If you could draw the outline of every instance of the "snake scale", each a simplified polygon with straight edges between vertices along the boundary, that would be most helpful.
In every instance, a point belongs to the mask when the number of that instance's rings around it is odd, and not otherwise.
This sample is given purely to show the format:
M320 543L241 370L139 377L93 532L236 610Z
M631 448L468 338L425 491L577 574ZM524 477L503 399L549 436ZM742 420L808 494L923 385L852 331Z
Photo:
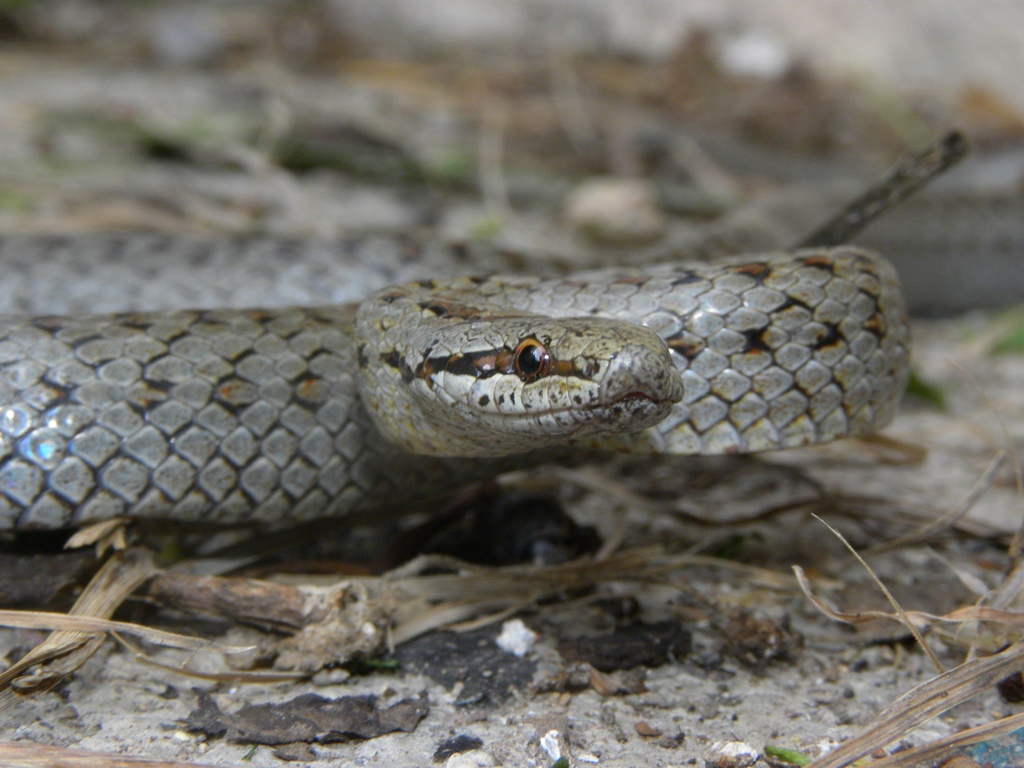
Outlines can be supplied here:
M270 526L378 510L451 490L458 484L574 446L688 454L743 453L814 443L875 430L890 421L908 377L908 325L894 269L878 255L851 247L575 273L568 276L407 279L418 269L431 270L431 253L408 254L408 245L324 247L306 281L308 308L286 306L295 266L261 274L268 247L279 263L290 264L297 246L270 246L258 240L234 245L227 281L265 282L266 295L233 294L226 303L268 308L168 310L151 256L170 247L168 238L139 236L51 238L13 236L0 239L0 260L5 270L0 323L0 529L55 529L117 517ZM222 283L205 285L224 249L189 240L179 263L183 293L197 305L216 303ZM352 290L379 289L359 303L336 291L337 269ZM76 293L76 282L101 294ZM357 249L355 264L340 261Z

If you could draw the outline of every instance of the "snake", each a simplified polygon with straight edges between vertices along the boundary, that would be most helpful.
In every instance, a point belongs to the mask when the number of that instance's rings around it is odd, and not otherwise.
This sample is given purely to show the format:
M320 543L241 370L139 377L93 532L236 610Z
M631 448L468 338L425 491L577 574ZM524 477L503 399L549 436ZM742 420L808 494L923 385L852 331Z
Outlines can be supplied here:
M410 278L417 269L432 270L431 249L402 242L308 246L255 240L228 244L152 236L0 237L0 263L4 263L0 324L0 530L62 529L117 518L193 524L277 526L363 514L380 515L450 493L466 482L582 450L692 455L743 454L814 444L875 431L891 421L909 376L908 320L895 269L877 253L850 246L578 271L559 276L512 274ZM232 297L235 306L179 310L162 304L185 296L200 304L217 302L225 250L234 266L226 281L256 284L255 292ZM301 250L315 252L303 306L286 306ZM180 291L158 282L157 255L179 252ZM374 286L361 301L339 300L338 282L353 290ZM266 273L268 250L286 256L278 272Z

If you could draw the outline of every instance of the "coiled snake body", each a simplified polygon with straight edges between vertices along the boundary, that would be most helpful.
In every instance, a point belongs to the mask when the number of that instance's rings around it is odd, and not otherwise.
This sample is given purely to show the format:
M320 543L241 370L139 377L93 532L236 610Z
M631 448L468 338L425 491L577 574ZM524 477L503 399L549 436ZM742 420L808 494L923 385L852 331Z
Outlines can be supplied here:
M739 260L595 271L560 278L516 277L441 279L384 288L360 303L308 308L188 311L0 318L0 529L60 528L118 516L218 523L282 524L381 508L442 491L565 444L685 454L740 453L808 444L871 431L889 422L908 378L908 328L894 270L876 254L851 248L743 257Z

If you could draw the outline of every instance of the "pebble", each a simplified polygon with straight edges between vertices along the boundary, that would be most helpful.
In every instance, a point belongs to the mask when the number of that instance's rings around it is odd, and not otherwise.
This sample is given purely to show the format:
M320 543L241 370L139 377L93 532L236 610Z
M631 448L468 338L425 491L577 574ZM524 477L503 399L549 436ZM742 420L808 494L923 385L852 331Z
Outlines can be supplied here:
M492 756L487 752L483 750L473 750L468 752L460 753L451 756L445 763L445 768L494 768L497 764Z
M539 640L539 635L528 627L519 619L514 619L504 623L500 633L495 642L501 649L518 657L523 657L534 645Z
M580 185L569 195L565 207L565 220L575 231L599 245L639 245L652 242L662 237L665 231L665 222L651 189L644 180L620 177L605 177L586 181Z
M705 757L706 768L750 768L760 757L758 750L748 743L737 741L719 741L713 743Z

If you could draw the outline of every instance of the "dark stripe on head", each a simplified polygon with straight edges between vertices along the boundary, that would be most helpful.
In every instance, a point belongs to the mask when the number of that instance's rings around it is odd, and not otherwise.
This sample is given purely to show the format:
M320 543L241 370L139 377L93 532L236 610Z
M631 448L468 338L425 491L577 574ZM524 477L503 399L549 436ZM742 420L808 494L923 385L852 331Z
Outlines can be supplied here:
M477 308L455 302L438 299L419 302L420 308L433 314L437 317L447 317L464 320L475 320L483 318L486 315Z
M440 371L482 379L500 373L514 373L512 366L512 351L504 347L498 350L486 350L469 354L441 355L425 358L416 371L416 375L422 378L428 378Z
M411 382L414 377L412 370L403 356L399 354L395 349L387 354L381 356L381 360L388 366L398 370L404 382Z
M458 375L470 376L477 379L485 379L498 374L518 375L515 366L515 351L507 347L503 347L497 350L486 350L467 354L441 355L425 358L415 371L415 376L428 379L441 371ZM586 371L578 371L571 360L560 360L552 359L547 373L539 378L551 376L590 378L595 374L598 366L594 365L594 370Z

